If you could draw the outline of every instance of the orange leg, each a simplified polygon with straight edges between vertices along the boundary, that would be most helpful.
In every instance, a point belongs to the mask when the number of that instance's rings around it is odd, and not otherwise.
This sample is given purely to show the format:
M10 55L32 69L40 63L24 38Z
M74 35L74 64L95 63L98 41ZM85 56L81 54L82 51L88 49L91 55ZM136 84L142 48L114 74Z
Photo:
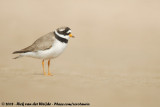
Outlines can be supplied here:
M43 72L45 76L46 74L46 73L44 69L44 59L42 62Z
M50 68L49 70L50 64L50 60L48 60L48 75L52 76L51 72L50 74Z

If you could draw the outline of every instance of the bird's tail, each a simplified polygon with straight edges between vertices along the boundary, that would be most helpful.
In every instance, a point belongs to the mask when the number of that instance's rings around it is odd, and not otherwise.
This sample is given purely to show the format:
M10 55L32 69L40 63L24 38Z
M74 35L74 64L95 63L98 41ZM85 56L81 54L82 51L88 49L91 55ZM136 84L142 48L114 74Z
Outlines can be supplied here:
M18 56L13 58L13 59L17 59L24 56L20 55Z
M24 53L27 51L19 50L21 51L15 51L11 54L20 54L19 56L13 58L13 59L17 59L24 56L21 54Z

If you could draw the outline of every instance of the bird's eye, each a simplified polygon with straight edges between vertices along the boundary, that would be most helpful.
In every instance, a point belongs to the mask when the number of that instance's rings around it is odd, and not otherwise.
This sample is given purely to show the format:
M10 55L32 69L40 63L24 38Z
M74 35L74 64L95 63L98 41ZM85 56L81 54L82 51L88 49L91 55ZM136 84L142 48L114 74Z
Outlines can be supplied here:
M70 33L70 32L66 34L68 35L72 33Z
M71 30L69 30L68 29L67 34L70 34L71 32Z

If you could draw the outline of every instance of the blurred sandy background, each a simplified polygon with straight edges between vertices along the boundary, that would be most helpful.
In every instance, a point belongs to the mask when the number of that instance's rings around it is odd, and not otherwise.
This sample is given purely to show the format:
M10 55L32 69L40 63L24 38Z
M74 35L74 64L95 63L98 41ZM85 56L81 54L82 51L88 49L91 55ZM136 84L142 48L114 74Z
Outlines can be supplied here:
M0 67L0 102L15 102L19 101L30 102L41 102L78 103L90 103L90 107L160 107L160 25L160 0L114 0L110 1L104 0L47 0L0 0L0 56L1 60ZM64 53L59 57L51 62L51 72L55 75L51 77L44 77L42 71L41 60L29 58L23 58L15 60L11 59L16 56L11 54L13 51L21 49L30 45L39 37L61 26L69 26L76 37L75 39L70 39L68 46ZM47 71L47 62L46 62L45 68Z

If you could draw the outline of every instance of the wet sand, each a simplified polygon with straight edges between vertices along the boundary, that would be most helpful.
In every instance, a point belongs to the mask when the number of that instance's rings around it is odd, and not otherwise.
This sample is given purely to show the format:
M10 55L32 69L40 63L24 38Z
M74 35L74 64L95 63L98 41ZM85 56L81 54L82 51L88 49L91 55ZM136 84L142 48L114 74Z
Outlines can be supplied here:
M160 12L159 1L145 1L141 0L127 1L106 1L102 0L92 1L87 0L83 1L78 1L70 0L66 1L40 0L16 0L12 1L6 0L1 0L0 3L0 30L0 48L1 50L0 55L1 59L0 68L0 103L5 102L30 102L40 102L79 103L90 103L90 107L160 107L160 101L160 39ZM30 58L21 58L16 60L11 59L17 55L12 55L13 51L21 49L30 45L39 37L61 26L69 26L76 38L70 40L67 48L62 55L57 58L52 60L50 69L53 76L43 76L41 60ZM47 72L47 62L45 62L45 68Z

